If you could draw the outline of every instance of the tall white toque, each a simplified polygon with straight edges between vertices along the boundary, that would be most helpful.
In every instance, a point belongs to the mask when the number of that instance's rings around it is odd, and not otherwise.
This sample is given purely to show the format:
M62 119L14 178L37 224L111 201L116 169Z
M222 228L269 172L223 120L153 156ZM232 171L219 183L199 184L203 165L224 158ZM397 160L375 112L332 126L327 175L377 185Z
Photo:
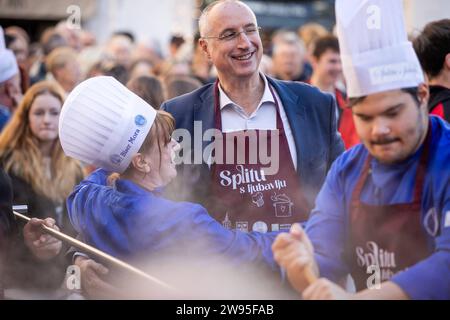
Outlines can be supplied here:
M129 166L132 156L138 152L156 118L156 110L112 77L101 76L88 79L78 85L69 95L62 108L59 124L59 134L62 147L66 155L95 166L100 167L108 171L122 173Z
M408 40L404 24L403 8L401 0L337 0L335 6L336 11L337 29L344 75L347 83L347 93L350 98L354 98L385 91L411 87L415 87L424 81L423 73L417 57L411 44Z

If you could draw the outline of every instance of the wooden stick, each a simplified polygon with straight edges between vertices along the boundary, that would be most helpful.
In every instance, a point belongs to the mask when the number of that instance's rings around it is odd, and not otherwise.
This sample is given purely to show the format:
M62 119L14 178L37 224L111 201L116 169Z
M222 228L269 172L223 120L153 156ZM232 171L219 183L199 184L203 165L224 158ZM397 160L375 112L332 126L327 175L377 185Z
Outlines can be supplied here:
M115 266L119 267L146 279L151 282L172 291L177 291L176 289L164 282L123 261L112 256L96 248L86 244L85 243L56 230L49 227L42 223L42 227L45 232L62 241L66 242L75 247L90 255L92 255L105 260L109 263ZM28 222L32 219L28 217L13 210L14 215Z

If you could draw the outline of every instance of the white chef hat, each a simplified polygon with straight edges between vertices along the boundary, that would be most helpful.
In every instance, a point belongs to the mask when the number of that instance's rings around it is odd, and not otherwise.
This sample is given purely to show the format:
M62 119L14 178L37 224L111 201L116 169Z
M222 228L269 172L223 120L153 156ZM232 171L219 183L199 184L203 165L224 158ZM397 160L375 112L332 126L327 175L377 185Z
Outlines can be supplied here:
M15 75L19 73L18 65L15 56L12 51L6 48L5 39L3 29L0 25L0 83L4 82L10 79Z
M407 38L404 23L403 8L401 0L336 0L336 9L337 31L340 44L340 49L344 75L347 83L348 97L354 98L384 91L417 86L425 80L417 57L411 43Z
M156 110L139 97L133 93L112 77L100 76L86 80L75 87L69 95L62 108L59 124L59 134L62 147L66 155L107 170L121 173L129 166L132 156L137 153L145 139L156 117Z

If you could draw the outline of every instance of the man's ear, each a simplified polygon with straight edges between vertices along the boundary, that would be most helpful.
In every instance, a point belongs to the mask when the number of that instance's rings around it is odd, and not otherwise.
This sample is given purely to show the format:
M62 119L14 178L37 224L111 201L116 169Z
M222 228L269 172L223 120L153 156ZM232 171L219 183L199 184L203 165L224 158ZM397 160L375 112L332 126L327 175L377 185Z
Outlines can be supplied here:
M206 40L202 38L199 39L199 44L202 49L202 50L206 56L209 58L207 59L211 59L211 56L208 49L208 44Z
M449 69L450 71L450 53L449 53L445 56L443 69L448 71Z
M428 107L429 97L430 96L429 91L429 87L427 83L420 83L418 87L418 97L422 105L424 105L427 107Z
M149 173L151 169L150 165L145 159L143 155L144 154L138 153L132 157L131 163L132 163L134 168L139 171L145 173Z
M320 60L313 55L312 54L310 59L311 67L312 65L313 69L316 69L319 61Z

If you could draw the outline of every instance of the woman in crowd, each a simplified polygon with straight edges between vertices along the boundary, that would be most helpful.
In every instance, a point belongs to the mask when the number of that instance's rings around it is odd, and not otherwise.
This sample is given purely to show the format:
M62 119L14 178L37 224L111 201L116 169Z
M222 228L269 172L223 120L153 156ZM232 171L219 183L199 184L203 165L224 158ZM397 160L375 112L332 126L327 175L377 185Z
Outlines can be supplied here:
M0 157L1 165L11 178L13 190L13 204L19 204L28 205L28 211L30 216L43 219L50 218L66 233L74 234L65 209L65 200L73 188L83 177L82 167L79 162L64 155L58 136L58 128L59 116L64 99L64 92L56 83L44 81L32 86L27 92L19 107L0 136ZM9 287L43 289L54 289L60 286L64 277L65 267L64 248L59 247L58 256L50 255L36 259L30 252L24 241L20 227L13 238L11 261L8 265L7 276L4 283Z

